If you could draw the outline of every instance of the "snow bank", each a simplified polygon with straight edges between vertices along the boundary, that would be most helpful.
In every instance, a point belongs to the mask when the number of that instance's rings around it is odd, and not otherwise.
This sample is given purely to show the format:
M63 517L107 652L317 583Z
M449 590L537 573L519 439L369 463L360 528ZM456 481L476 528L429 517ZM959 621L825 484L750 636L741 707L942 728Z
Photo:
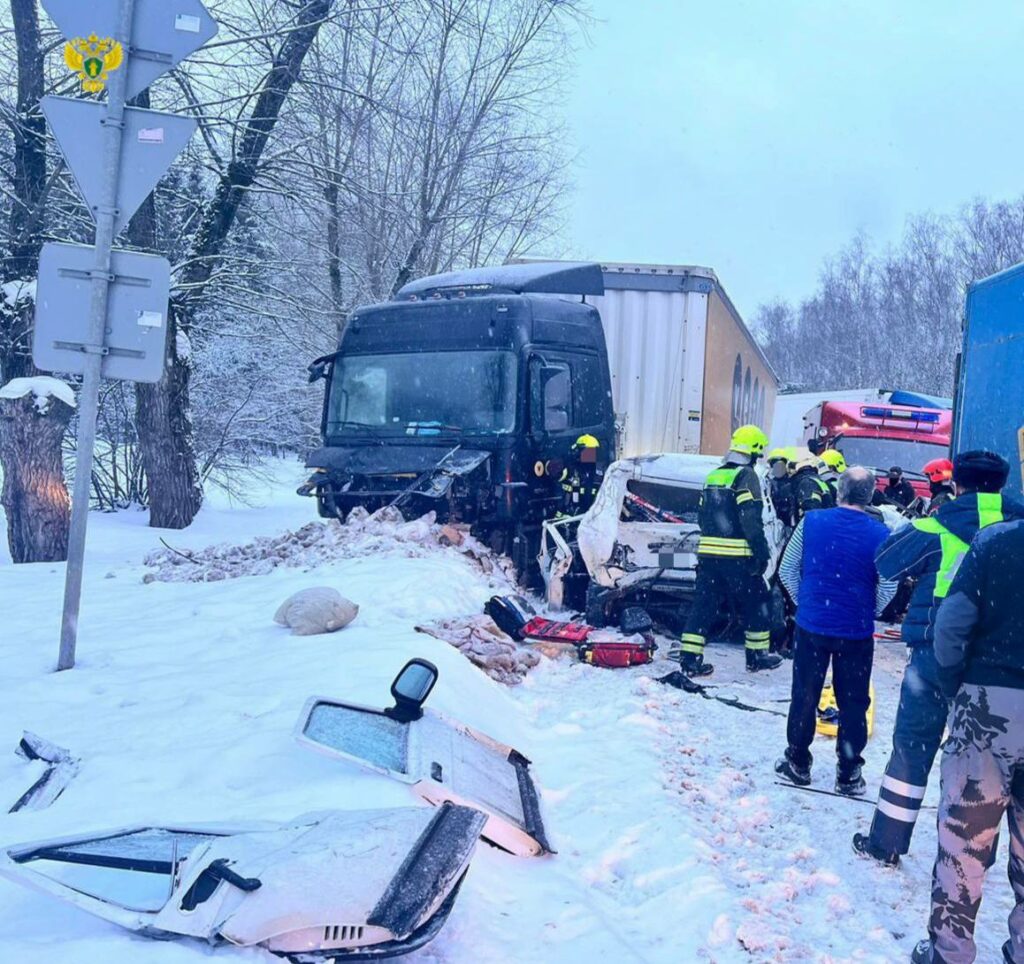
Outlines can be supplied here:
M148 553L144 563L153 570L144 576L144 582L213 582L245 576L264 575L281 566L309 568L331 561L373 554L397 552L407 557L425 558L442 549L457 553L471 560L485 573L497 572L515 584L509 564L467 534L450 526L437 526L433 512L407 523L397 509L385 508L371 515L357 508L351 512L345 524L333 522L312 522L295 531L287 531L274 537L259 537L245 544L219 544L196 551L183 551L168 547ZM462 542L456 546L452 535L457 535Z
M35 399L35 407L40 414L47 414L51 399L56 398L72 408L77 405L74 393L70 386L60 379L50 376L37 376L29 378L15 378L0 388L0 399L20 399L31 393Z

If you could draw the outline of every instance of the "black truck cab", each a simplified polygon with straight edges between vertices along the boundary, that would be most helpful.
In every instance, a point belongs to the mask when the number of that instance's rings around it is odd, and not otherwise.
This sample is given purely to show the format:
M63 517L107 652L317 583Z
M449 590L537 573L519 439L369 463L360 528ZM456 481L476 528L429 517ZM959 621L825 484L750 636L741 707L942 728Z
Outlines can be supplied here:
M602 324L596 308L569 297L603 293L602 272L597 264L535 263L463 271L421 279L406 285L392 302L360 308L351 315L336 352L311 364L311 379L327 378L320 447L306 459L314 474L299 492L316 496L321 517L343 518L358 504L371 511L393 504L412 518L434 509L439 520L469 523L475 533L525 567L537 547L541 522L557 512L562 497L558 481L577 438L586 433L598 438L602 466L613 460L615 438L610 375Z

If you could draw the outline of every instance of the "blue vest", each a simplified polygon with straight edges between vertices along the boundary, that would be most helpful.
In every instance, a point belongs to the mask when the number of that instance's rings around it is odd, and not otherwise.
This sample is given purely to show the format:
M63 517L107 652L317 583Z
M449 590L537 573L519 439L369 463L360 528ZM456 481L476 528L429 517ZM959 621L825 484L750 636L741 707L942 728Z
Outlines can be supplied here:
M804 518L802 568L796 621L800 627L812 633L848 639L864 639L873 636L878 575L874 562L876 551L889 534L885 525L858 511L844 508L837 508L810 513Z

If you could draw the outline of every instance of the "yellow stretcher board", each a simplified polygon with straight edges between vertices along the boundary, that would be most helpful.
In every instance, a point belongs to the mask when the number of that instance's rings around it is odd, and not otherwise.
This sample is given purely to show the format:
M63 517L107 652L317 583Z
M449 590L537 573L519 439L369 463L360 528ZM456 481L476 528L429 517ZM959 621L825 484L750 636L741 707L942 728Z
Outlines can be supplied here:
M818 706L816 732L822 735L834 738L838 735L838 710L833 688L831 684L824 686ZM872 682L869 686L869 706L867 712L867 732L869 739L873 732L875 709L875 692Z

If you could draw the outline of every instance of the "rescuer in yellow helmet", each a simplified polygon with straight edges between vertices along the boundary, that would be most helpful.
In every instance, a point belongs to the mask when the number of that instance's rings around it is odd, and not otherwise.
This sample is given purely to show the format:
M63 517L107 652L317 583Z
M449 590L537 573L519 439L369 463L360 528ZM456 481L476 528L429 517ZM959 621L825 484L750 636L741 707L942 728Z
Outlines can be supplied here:
M561 474L559 481L561 486L563 497L561 516L576 516L585 513L592 505L603 480L603 469L599 466L600 442L596 437L590 434L583 434L577 438L570 450L571 461Z
M770 652L770 594L764 577L770 554L764 531L761 485L754 466L767 447L768 439L759 427L745 424L734 431L725 461L708 476L702 494L699 515L700 530L696 586L680 648L681 676L708 676L714 668L703 661L706 637L723 612L738 612L745 636L747 670L754 671L777 668L782 658ZM666 676L664 682L678 686L686 685L678 673Z
M768 483L769 495L777 517L783 522L787 529L792 529L795 525L795 512L796 506L790 470L790 459L788 449L776 448L767 453L766 460L769 466L769 474Z
M819 476L828 485L833 507L838 503L838 494L837 487L839 476L846 471L847 464L842 453L834 448L829 448L820 454L821 464L819 468Z
M817 509L834 507L835 503L830 489L825 480L819 477L819 473L825 464L819 456L810 454L796 462L793 478L797 522L808 512Z

